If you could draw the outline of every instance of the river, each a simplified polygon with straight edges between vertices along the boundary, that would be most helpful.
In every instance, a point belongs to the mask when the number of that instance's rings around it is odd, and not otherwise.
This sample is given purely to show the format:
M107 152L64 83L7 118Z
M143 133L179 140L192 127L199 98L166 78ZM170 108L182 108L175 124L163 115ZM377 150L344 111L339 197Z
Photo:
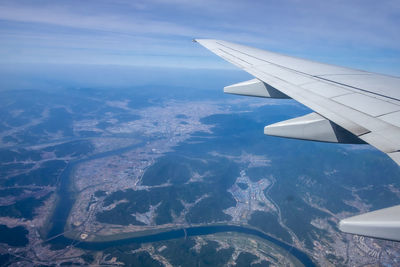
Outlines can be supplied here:
M184 229L180 229L172 230L160 233L111 241L99 242L89 242L74 240L67 238L63 235L68 216L75 201L75 192L72 191L72 182L71 175L76 165L86 161L119 154L129 151L144 144L140 143L127 147L98 154L79 160L69 162L61 175L60 184L57 192L58 198L52 217L50 221L51 225L50 229L47 235L49 242L59 247L65 247L72 244L76 247L89 250L102 250L109 247L124 245L132 243L145 243L169 240L179 238L183 238L186 236L194 236L205 235L223 232L234 232L247 234L256 236L271 242L287 251L297 258L300 262L306 266L315 266L311 259L307 254L300 250L275 238L255 229L243 227L244 226L224 225L204 226L188 227Z

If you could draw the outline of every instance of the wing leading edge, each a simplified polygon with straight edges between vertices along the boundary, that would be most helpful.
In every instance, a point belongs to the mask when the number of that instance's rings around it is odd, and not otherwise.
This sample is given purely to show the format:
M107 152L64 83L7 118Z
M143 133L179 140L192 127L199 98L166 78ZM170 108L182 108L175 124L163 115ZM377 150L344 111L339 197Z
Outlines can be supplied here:
M285 137L328 142L349 143L367 143L384 152L400 166L400 78L314 62L219 40L207 39L194 39L200 44L227 61L253 75L256 79L223 88L226 93L272 98L292 98L315 111L305 116L267 126L264 130L265 134ZM398 211L399 207L381 212L373 212L341 220L340 227L341 231L369 236L400 241L400 217L391 215L394 210ZM367 220L368 227L361 227L363 220Z

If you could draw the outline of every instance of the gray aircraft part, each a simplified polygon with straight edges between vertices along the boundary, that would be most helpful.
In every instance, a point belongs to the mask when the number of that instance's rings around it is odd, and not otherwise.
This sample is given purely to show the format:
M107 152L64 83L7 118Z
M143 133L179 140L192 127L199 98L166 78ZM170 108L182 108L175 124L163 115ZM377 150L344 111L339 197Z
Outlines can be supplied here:
M316 62L288 56L255 48L219 40L207 39L194 39L199 43L220 57L244 70L266 85L266 88L272 88L312 109L318 115L309 115L265 127L265 133L286 137L322 141L345 141L353 135L355 140L360 140L371 145L385 153L399 165L400 161L400 78ZM345 219L340 222L340 229L345 232L399 241L400 225L400 208L396 207L381 210ZM270 93L261 92L259 88L254 89L253 85L247 89L240 85L241 89L229 88L225 89L231 93L267 97ZM316 126L316 132L311 131L310 125ZM339 132L346 134L337 134L339 128Z
M239 83L224 87L224 93L240 95L249 96L261 97L268 98L279 98L284 99L289 97L284 94L276 89L261 81L257 79L253 79L251 80Z
M264 128L264 133L268 135L275 136L298 139L325 142L355 144L366 143L346 130L316 113L311 113L304 116L299 117L269 125Z
M339 224L339 228L344 232L355 234L381 238L392 240L400 241L400 231L398 231L398 223L400 220L400 205L392 207L383 209L348 218L341 220Z

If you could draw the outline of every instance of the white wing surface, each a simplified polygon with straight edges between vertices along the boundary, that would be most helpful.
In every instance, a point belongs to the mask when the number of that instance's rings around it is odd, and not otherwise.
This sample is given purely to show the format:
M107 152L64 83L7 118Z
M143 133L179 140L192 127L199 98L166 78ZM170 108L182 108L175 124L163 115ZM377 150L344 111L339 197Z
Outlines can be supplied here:
M367 143L384 152L400 166L400 78L378 74L320 63L270 52L254 48L218 40L205 39L194 40L224 59L253 75L256 79L225 87L225 93L274 98L292 98L310 108L315 112L308 115L264 127L265 134L285 137L329 142L348 143ZM400 216L389 216L394 212L400 213L400 206L393 208L387 212L372 213L363 217L354 217L343 220L339 227L347 232L388 239L400 240ZM364 218L368 218L368 227L360 227ZM390 221L388 228L384 221ZM388 237L394 231L393 238Z

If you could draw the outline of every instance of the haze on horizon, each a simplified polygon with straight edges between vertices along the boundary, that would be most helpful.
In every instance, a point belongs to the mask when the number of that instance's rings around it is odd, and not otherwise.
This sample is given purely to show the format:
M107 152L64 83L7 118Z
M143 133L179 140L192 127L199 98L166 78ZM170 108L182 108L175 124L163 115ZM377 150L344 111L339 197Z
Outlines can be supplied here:
M331 1L327 2L286 0L282 1L219 1L149 0L127 1L123 0L77 1L20 1L2 0L0 4L0 63L6 70L9 65L15 65L28 67L33 64L107 65L187 68L192 69L231 69L235 68L189 41L193 38L212 38L247 44L261 48L329 63L396 75L400 75L400 49L398 45L400 38L399 21L400 5L398 1Z

